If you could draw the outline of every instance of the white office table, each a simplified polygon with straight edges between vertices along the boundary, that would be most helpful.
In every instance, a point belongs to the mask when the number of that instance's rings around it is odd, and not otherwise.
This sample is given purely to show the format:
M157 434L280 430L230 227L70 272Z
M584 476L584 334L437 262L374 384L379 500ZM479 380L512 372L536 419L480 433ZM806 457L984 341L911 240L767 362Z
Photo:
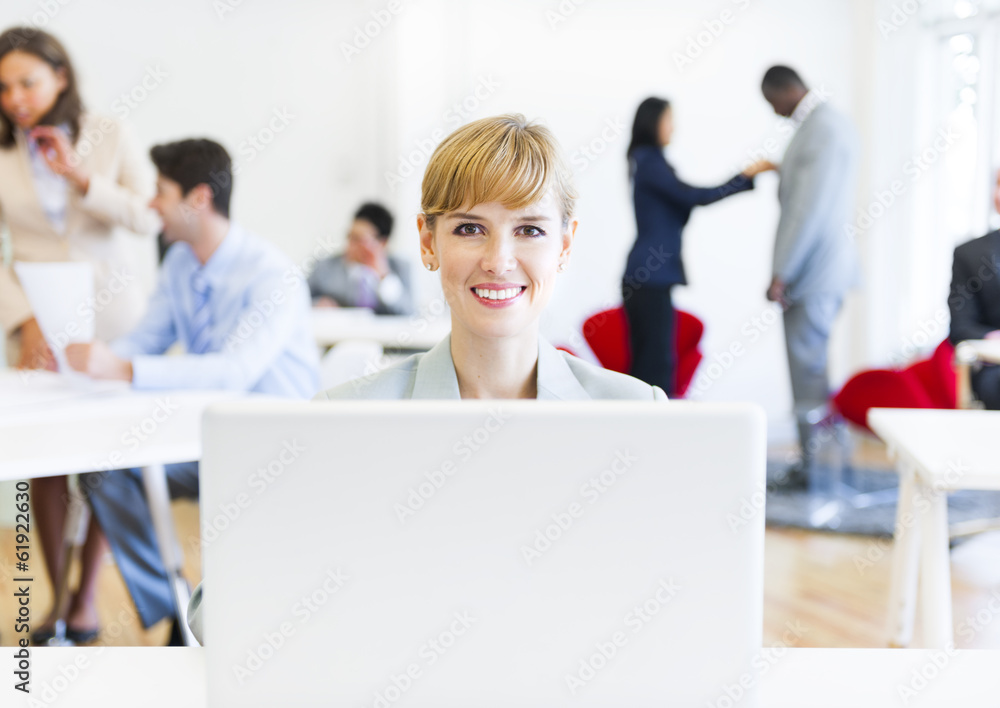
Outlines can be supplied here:
M911 708L996 708L1000 703L1000 651L959 651L952 655L925 650L815 649L791 649L770 663L760 678L761 708L885 708L890 705ZM0 688L0 704L13 708L42 705L109 708L142 706L146 708L206 708L204 649L196 647L176 648L44 648L31 649L31 697L13 690L13 650L4 650L0 671L6 678ZM713 705L745 705L739 701L728 701L722 686Z
M233 397L234 393L219 391L134 391L127 384L93 382L80 378L72 379L48 372L25 372L0 369L0 480L13 480L124 468L140 467L164 564L171 576L171 583L185 633L188 589L180 574L183 556L176 540L163 465L196 460L201 456L200 422L203 409L211 403ZM36 563L28 567L36 578L42 570Z
M976 410L876 409L869 410L867 421L870 427L887 445L891 456L895 458L900 479L890 593L889 621L890 645L907 646L912 638L916 606L918 575L921 597L920 613L924 624L924 642L928 647L941 648L953 640L951 585L947 512L947 492L961 489L1000 490L1000 412Z
M386 349L428 350L450 333L450 317L447 311L436 315L376 315L370 310L362 308L313 308L312 313L313 334L317 344L325 347L349 340L366 340L378 342Z

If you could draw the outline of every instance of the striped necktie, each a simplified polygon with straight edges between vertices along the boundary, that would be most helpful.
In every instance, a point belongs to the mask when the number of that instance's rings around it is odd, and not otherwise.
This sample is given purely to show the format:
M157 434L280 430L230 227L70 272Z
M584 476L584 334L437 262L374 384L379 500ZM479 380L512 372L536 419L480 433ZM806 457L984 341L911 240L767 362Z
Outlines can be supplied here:
M201 271L197 270L192 277L191 285L195 294L194 301L194 309L191 326L191 336L188 351L192 354L202 354L209 351L211 347L211 314L209 304L211 288Z

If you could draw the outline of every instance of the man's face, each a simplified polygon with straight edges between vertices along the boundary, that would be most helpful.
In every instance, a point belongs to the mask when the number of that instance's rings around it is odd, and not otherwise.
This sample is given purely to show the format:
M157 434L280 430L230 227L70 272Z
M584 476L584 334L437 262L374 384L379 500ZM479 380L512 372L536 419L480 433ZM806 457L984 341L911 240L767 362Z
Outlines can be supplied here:
M347 245L344 255L347 262L362 263L369 263L373 255L381 254L386 248L386 242L380 239L378 230L373 224L365 219L355 219L347 236Z
M196 190L192 190L187 196L183 196L180 184L160 174L156 181L156 194L148 205L160 216L163 226L163 232L167 242L174 242L180 240L188 240L189 234L193 232L196 218L196 208L192 201Z
M792 115L798 102L797 97L793 91L789 89L772 89L768 88L763 90L763 94L766 101L770 104L777 115L788 118Z

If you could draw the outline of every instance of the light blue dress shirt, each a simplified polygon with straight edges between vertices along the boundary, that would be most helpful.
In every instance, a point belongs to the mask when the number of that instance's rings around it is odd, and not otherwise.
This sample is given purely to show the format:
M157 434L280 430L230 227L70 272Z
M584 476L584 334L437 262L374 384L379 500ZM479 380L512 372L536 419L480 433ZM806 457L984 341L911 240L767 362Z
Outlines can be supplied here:
M312 397L319 389L318 351L312 335L309 289L287 257L274 246L234 224L207 263L202 266L187 243L179 242L170 247L162 266L158 284L142 322L130 333L112 343L112 351L133 364L133 387L141 389L223 389L302 398ZM210 342L206 353L161 356L176 340L191 350L196 299L192 278L198 270L209 286Z

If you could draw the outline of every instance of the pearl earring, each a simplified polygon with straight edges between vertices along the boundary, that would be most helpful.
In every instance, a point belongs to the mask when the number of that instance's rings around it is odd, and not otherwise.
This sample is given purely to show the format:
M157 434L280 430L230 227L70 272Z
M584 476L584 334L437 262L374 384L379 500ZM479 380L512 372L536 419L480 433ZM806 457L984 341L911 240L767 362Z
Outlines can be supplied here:
M432 264L428 263L426 264L425 265L427 270L429 271L433 271L433 267Z

